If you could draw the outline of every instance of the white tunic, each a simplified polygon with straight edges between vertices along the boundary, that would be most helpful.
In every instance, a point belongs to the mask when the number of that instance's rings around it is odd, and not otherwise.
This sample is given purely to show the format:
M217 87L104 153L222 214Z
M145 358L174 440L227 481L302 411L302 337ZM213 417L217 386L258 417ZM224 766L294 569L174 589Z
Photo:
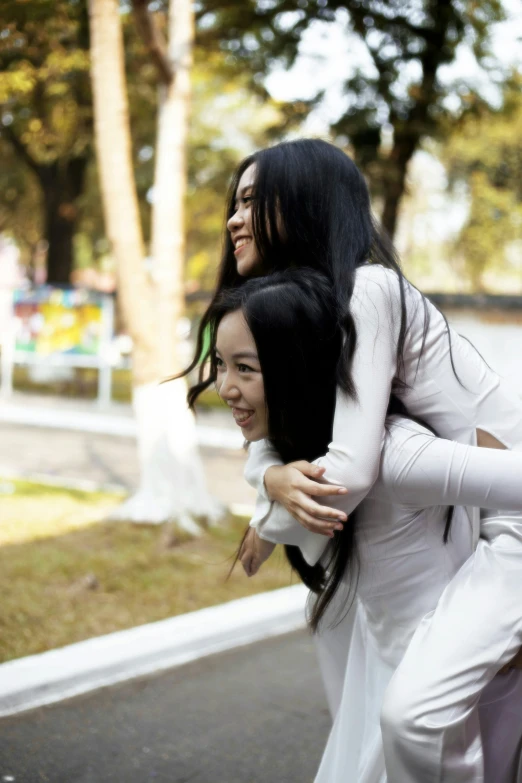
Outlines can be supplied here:
M448 585L436 609L421 623L385 694L382 724L388 783L426 783L430 782L479 783L484 778L477 702L498 669L522 645L521 541L511 536L508 555L500 532L518 530L518 518L502 515L491 521L490 530L501 542L481 540L471 566L469 560ZM391 382L396 372L396 349L400 320L399 281L393 272L377 266L365 266L358 269L351 309L357 328L357 345L353 363L353 375L358 395L357 402L338 392L332 440L327 454L315 462L326 467L325 480L348 487L349 493L342 500L326 498L325 502L350 512L361 502L377 479ZM423 419L445 438L474 446L478 428L492 434L510 449L522 449L522 401L486 364L466 340L450 329L455 377L444 318L428 303L431 320L422 356L418 359L423 340L424 313L421 296L413 286L406 284L408 318L403 379L409 387L402 396L409 412ZM258 502L252 524L263 537L301 545L308 563L317 562L325 543L317 538L303 542L303 529L279 505L268 502L263 482L265 468L281 461L267 443L252 445L244 476L258 489ZM460 497L468 509L457 508L454 529L458 529L461 563L477 542L480 534L479 506L487 504ZM344 622L348 662L359 668L367 657L361 642L369 626L368 616L356 611ZM382 781L370 771L366 777L324 777L317 780ZM342 712L346 721L362 713L351 709ZM466 534L463 516L471 523ZM374 669L367 663L370 679ZM364 681L364 671L357 676Z
M476 430L480 429L490 433L510 449L522 449L522 400L484 361L472 345L450 328L453 370L446 323L442 315L431 303L427 302L430 321L427 337L423 339L424 321L423 297L411 284L405 282L407 329L404 351L403 380L408 388L400 395L410 414L422 419L435 430L440 437L476 446ZM325 468L329 482L344 486L349 490L348 513L366 496L377 477L386 415L393 380L397 372L396 352L400 326L400 290L397 274L378 265L364 265L357 270L350 308L357 330L357 342L351 370L359 399L355 400L338 391L332 439L326 455L314 461ZM252 524L261 531L263 520L268 513L280 514L282 524L286 524L285 512L268 501L263 479L267 466L281 464L280 458L265 440L251 445L245 475L248 482L258 490L259 498ZM469 508L475 544L479 534L479 511ZM418 358L424 342L424 352ZM332 505L328 497L324 504Z
M435 609L447 585L467 559L471 548L470 531L466 516L457 509L448 543L442 543L448 505L459 503L476 504L492 508L515 507L513 537L522 541L522 453L473 448L436 438L418 424L398 417L391 417L383 451L379 477L357 512L357 535L360 566L354 602L346 617L347 589L341 588L319 637L318 650L329 703L335 720L315 783L378 783L387 781L379 721L384 692L423 618ZM495 774L487 778L488 783L511 783L511 778L498 769L498 756L504 759L507 771L512 767L514 754L522 735L522 671L497 677L482 699L480 712L489 723L483 728L486 762L495 767ZM483 534L497 540L495 515L482 521ZM318 538L324 548L326 538L303 530L301 544L304 549ZM506 709L511 710L507 724L510 735L504 723L501 742L494 731ZM269 521L264 534L281 539L280 529L271 530ZM327 628L342 617L339 626Z

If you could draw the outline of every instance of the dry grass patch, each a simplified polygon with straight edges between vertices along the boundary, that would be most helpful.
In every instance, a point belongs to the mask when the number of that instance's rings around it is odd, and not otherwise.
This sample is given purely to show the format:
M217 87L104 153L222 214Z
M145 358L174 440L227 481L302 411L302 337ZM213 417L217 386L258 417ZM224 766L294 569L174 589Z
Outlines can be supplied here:
M246 521L232 517L197 540L183 540L171 526L138 526L134 524L98 522L122 498L116 495L59 489L29 482L4 482L0 483L2 511L0 522L0 588L2 599L0 618L0 661L40 652L95 636L123 629L290 584L290 571L281 552L276 552L256 577L249 581L238 567L227 583L225 578ZM8 484L14 485L15 493L5 492Z

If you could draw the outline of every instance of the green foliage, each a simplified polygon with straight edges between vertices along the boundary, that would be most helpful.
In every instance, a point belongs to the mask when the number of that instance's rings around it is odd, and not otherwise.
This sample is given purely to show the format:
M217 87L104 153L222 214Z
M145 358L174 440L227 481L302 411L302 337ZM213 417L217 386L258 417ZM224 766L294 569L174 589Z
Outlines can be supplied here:
M385 3L369 0L246 0L241 3L224 3L219 0L199 0L199 36L202 43L224 49L230 61L241 65L260 89L264 75L276 63L283 67L293 65L303 35L315 22L342 23L364 43L370 67L360 67L350 76L344 63L339 63L339 79L343 81L346 100L332 129L340 147L349 142L357 160L370 179L374 192L382 195L384 203L383 222L392 235L395 228L398 206L404 190L407 164L423 138L436 135L448 126L448 119L465 112L471 91L468 85L444 83L440 77L442 68L454 61L458 47L464 41L470 42L473 55L483 68L497 66L488 49L488 38L492 24L504 18L501 0L391 0ZM381 148L381 129L386 122L393 127L393 148L387 152ZM450 113L448 99L449 95L452 99Z
M75 237L72 247L76 265L84 266L106 261L109 248L106 238L92 139L92 101L89 74L88 33L86 3L70 0L56 3L39 0L4 3L0 17L0 101L3 123L0 127L0 149L7 164L0 170L0 228L14 236L29 262L38 241L46 235L44 201L48 201L42 176L49 171L56 179L74 157L82 156L85 161L81 184L72 202ZM304 103L288 106L275 103L218 48L213 51L198 47L194 56L192 125L189 146L189 184L187 204L187 273L191 289L211 287L220 251L224 201L231 172L244 155L280 136L294 125L306 111ZM127 77L136 181L144 234L148 242L150 231L150 193L153 182L158 87L156 72L135 29L132 14L123 12ZM165 15L156 12L155 20L165 33Z
M506 90L503 108L498 111L491 111L483 107L463 120L442 149L442 158L447 167L451 186L466 182L470 203L469 216L457 240L456 249L463 257L467 271L475 288L480 289L484 287L484 275L491 269L502 271L508 269L514 255L522 260L522 77L516 75Z
M267 144L272 137L281 135L288 122L287 107L269 98L263 99L250 88L248 76L231 74L225 58L221 53L204 53L200 48L196 53L193 80L192 121L189 142L189 156L187 211L187 253L188 259L187 278L190 287L209 290L212 286L220 254L225 214L225 197L228 190L231 174L241 159L255 149Z
M380 3L375 0L244 0L240 3L217 0L200 0L197 4L197 30L187 206L187 275L191 289L211 287L221 244L224 198L231 172L240 158L255 148L276 141L298 127L322 97L282 105L272 101L263 84L273 65L292 66L303 35L315 22L342 23L364 43L373 67L358 70L348 78L346 67L340 62L339 78L344 81L346 101L332 130L336 142L351 149L370 179L374 193L390 204L389 228L393 229L408 161L423 137L446 137L465 115L476 113L479 103L467 84L443 85L439 70L454 60L457 47L466 38L480 64L494 66L487 47L489 27L504 16L500 0L414 0ZM72 225L76 238L70 245L80 266L106 260L108 251L92 143L92 101L90 93L87 8L85 0L5 0L0 11L0 153L5 162L0 173L0 230L12 233L29 259L39 239L49 234L50 206ZM145 238L150 234L150 191L153 181L158 79L127 7L122 8L136 180ZM393 149L386 151L380 143L383 123L391 123L394 133ZM165 28L164 1L154 19ZM480 178L469 187L485 191ZM72 162L82 162L73 179Z
M85 3L76 2L35 0L22 3L10 0L2 4L2 13L0 17L0 100L2 107L2 134L11 142L15 137L36 164L49 164L66 154L73 157L82 154L89 148L91 139L92 111L90 99L87 15Z
M38 240L44 237L50 242L49 257L58 278L65 271L72 243L60 241L59 233L72 235L77 217L76 199L83 186L85 167L91 155L92 109L90 97L87 10L84 2L37 0L18 2L10 0L2 4L0 15L0 148L6 153L0 192L0 217L2 229L7 229L17 239L28 261Z

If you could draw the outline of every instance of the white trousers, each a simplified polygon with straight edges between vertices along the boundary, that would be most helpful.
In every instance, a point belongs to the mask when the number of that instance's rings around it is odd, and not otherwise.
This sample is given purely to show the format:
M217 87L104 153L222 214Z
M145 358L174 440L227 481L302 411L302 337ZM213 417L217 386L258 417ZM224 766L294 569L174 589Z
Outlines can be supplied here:
M382 707L381 724L388 783L515 783L522 780L516 772L522 732L522 678L517 670L508 675L495 676L501 667L510 661L522 646L522 539L519 514L485 512L481 528L483 535L474 554L463 566L445 590L435 610L423 619L387 689Z

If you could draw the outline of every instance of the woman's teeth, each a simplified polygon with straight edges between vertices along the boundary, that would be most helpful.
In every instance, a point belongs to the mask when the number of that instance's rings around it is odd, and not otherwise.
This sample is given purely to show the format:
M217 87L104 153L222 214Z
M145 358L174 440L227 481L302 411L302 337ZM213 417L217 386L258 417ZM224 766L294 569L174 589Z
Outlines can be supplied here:
M246 239L241 239L236 242L235 247L236 250L240 248L249 243L252 240L244 238Z
M234 412L234 418L238 423L242 423L246 421L253 413L253 411L244 411L240 412Z

